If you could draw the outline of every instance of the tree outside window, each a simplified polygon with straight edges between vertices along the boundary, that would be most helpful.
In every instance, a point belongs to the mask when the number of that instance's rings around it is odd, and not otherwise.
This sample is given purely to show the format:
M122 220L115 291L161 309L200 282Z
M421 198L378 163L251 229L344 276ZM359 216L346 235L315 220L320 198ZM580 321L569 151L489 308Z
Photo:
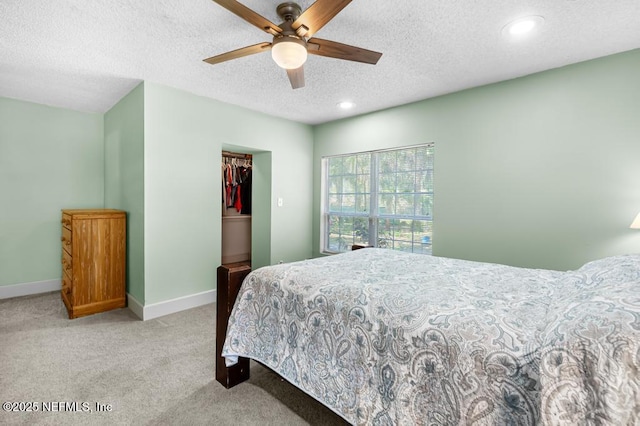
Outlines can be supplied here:
M354 244L368 244L373 246L426 254L431 254L433 210L433 167L434 147L432 143L400 149L368 152L328 157L323 160L325 185L323 204L324 252L345 252Z

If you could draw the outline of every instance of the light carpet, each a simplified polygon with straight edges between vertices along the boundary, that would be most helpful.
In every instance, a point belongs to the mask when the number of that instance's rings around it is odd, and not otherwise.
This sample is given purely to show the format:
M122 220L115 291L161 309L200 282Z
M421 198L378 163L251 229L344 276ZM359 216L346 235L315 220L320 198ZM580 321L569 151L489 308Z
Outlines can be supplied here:
M0 402L22 402L27 404L11 407L20 409L37 408L37 412L0 411L0 424L7 425L316 425L346 425L343 419L266 368L252 362L251 380L227 390L215 380L215 304L207 305L148 321L141 321L127 309L120 309L76 319L70 321L58 292L0 300ZM107 410L99 413L96 403Z

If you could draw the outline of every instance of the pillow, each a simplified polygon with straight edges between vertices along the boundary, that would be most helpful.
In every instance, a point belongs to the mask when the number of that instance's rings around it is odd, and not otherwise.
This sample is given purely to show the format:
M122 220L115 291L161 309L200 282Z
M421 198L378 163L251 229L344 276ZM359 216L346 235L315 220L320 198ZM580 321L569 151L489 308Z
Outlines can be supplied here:
M626 254L624 255L618 255L604 258L588 262L578 269L577 271L588 272L588 271L609 270L617 268L623 268L636 271L636 273L640 272L640 254Z
M569 287L564 289L568 291L577 290L592 289L604 285L614 285L622 283L636 282L640 284L640 254L627 254L608 257L588 262L578 269L574 271L568 271L562 282Z

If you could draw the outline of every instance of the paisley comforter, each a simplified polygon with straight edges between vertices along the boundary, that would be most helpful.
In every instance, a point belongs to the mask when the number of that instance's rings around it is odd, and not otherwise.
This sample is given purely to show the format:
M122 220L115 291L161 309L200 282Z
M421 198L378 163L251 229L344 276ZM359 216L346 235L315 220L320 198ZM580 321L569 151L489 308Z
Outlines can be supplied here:
M640 255L618 256L588 263L578 270L566 272L530 269L413 254L371 248L328 257L262 268L252 272L245 280L232 313L223 353L229 365L241 355L261 362L353 424L394 425L556 425L595 424L640 425Z

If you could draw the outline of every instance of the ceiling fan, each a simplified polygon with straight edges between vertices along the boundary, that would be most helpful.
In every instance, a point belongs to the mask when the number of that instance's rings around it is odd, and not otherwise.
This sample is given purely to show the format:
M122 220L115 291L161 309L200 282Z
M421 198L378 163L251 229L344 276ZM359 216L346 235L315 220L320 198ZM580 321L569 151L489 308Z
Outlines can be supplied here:
M308 54L316 55L371 64L376 64L383 54L337 42L311 37L349 4L352 0L317 0L307 9L303 12L298 4L291 2L283 3L277 6L276 11L283 21L281 24L277 25L235 0L213 0L213 1L262 30L273 36L273 41L260 43L235 50L205 59L204 63L215 64L270 50L276 64L285 69L293 89L304 87L304 65Z

